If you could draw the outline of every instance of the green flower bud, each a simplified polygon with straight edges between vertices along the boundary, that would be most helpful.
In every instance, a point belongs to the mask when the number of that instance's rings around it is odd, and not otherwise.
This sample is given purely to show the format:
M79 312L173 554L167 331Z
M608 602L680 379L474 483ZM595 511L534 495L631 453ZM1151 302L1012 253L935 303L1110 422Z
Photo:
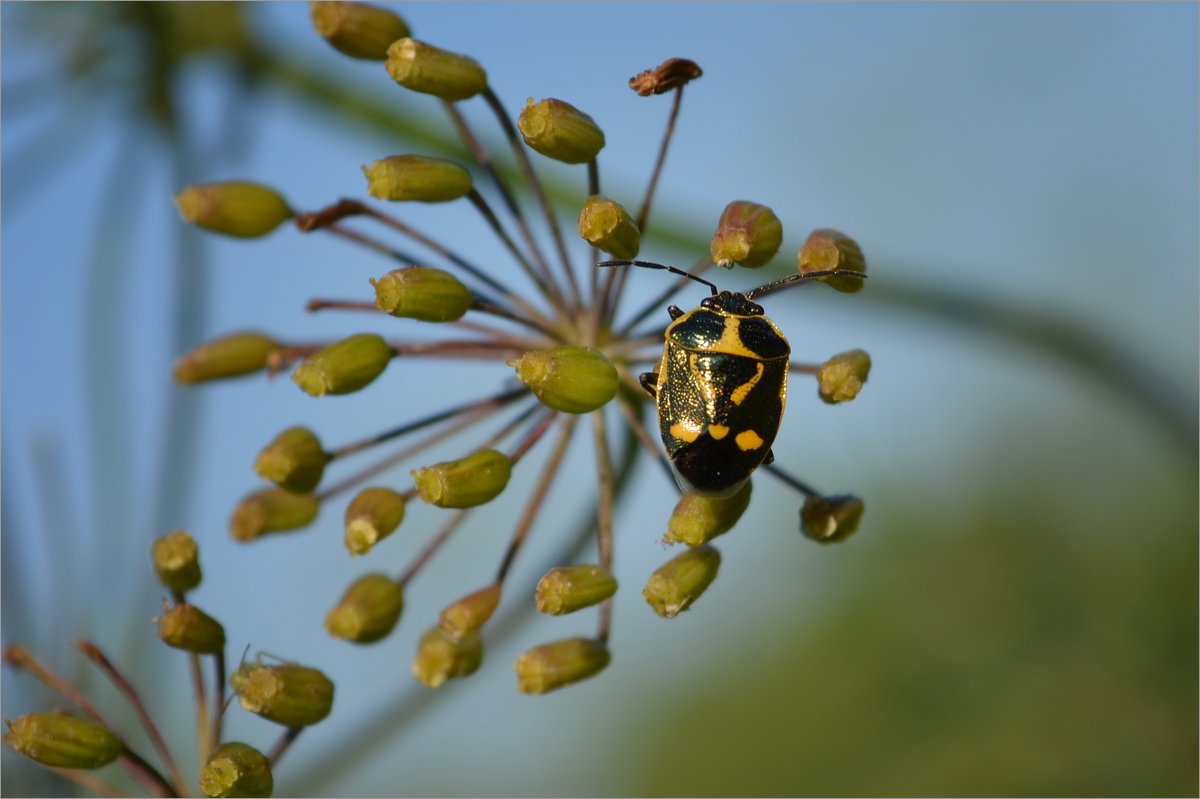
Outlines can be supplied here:
M618 259L631 259L637 256L640 246L640 233L632 218L622 206L609 198L599 195L594 195L587 198L579 218L578 228L581 236L591 244Z
M670 518L664 541L671 543L684 543L692 547L700 546L729 531L734 527L748 507L752 491L752 481L747 480L741 488L730 497L720 498L685 493L676 505Z
M646 584L643 595L657 614L665 618L673 618L681 612L687 610L703 593L716 577L721 558L718 550L708 545L701 545L684 551L655 571Z
M498 496L506 486L511 476L512 462L509 457L495 450L485 448L459 460L444 462L412 471L418 494L423 501L444 508L466 508L484 504Z
M200 584L202 576L198 558L198 548L194 539L186 531L176 530L156 540L152 547L152 559L156 573L161 584L168 589L181 594L194 588Z
M114 734L98 723L74 716L46 713L33 713L5 722L9 729L2 739L18 752L46 766L76 769L97 769L113 761L124 751L124 747Z
M238 237L258 237L268 233L293 216L293 212L280 194L269 187L246 180L187 186L174 197L178 210L185 221L211 231Z
M713 262L728 269L735 263L745 267L754 268L764 266L774 258L782 243L782 226L780 220L769 207L748 201L736 201L728 204L721 215L717 229L711 241L710 252Z
M443 609L439 617L439 626L445 636L452 641L456 641L468 634L476 633L491 617L499 604L501 596L501 585L496 583L468 594Z
M554 568L541 578L537 585L535 595L535 606L539 612L552 615L562 615L600 603L615 594L618 586L616 580L608 570L598 565L579 565Z
M422 93L431 94L445 100L456 101L468 99L487 88L487 75L483 68L474 60L464 55L456 54L410 38L403 38L392 43L387 52L387 71L396 82L408 89Z
M345 545L351 555L363 555L395 530L404 518L406 502L402 494L385 487L370 487L360 491L348 505L345 512Z
M392 201L442 202L454 200L466 195L472 190L472 182L470 174L456 163L443 159L413 155L396 155L375 161L369 166L363 166L362 170L368 181L368 193L375 198Z
M292 378L305 392L314 397L330 394L342 394L351 393L367 386L383 372L394 353L392 349L382 337L368 333L354 335L326 347L311 355L294 370Z
M300 727L315 724L327 716L332 708L334 685L322 672L315 669L289 663L271 666L246 663L231 675L230 682L243 708L264 718L287 727Z
M867 268L861 248L854 240L835 230L827 229L819 229L812 233L798 254L798 271L802 274L828 270L866 272ZM855 293L862 290L863 278L836 275L819 279L838 291L845 293Z
M201 654L214 654L223 651L226 642L223 626L216 620L193 605L179 602L157 618L159 639L171 647Z
M293 426L283 431L262 450L255 461L254 469L261 477L274 483L279 487L294 493L311 493L320 482L324 469L330 457L323 449L319 440L309 429L299 426Z
M448 680L470 675L478 669L482 661L482 646L479 636L471 631L455 639L446 636L437 625L424 633L419 642L417 654L412 664L412 672L417 679L429 688L437 688Z
M811 496L807 497L800 511L801 531L808 537L822 543L832 543L844 540L856 531L863 515L865 508L863 501L852 495L835 495L831 496Z
M395 317L410 318L431 322L445 322L458 320L471 308L474 298L469 288L450 273L439 269L415 266L392 271L377 280L370 279L376 293L376 306Z
M304 527L315 519L319 510L319 502L312 494L296 494L277 488L266 488L247 495L235 508L230 520L230 531L234 539L245 542L251 541L270 533L287 531Z
M605 144L604 134L591 117L568 103L555 99L544 99L535 104L530 97L518 120L518 126L524 140L532 149L552 159L571 164L585 163L594 160Z
M349 587L337 605L328 614L325 621L325 629L333 636L357 643L369 643L377 641L388 635L397 624L403 608L403 589L397 582L384 574L372 573L359 578Z
M845 402L853 399L858 395L867 379L872 364L868 353L860 348L835 355L823 364L818 371L819 393L821 399L830 404Z
M562 346L550 350L526 352L521 358L508 361L508 365L514 367L518 378L529 387L542 404L559 411L575 414L587 413L602 407L615 396L619 383L618 371L601 353L591 348L575 346Z
M254 332L243 332L228 335L203 344L180 358L174 363L173 376L176 382L183 384L192 384L241 376L266 369L270 355L281 346L267 335Z
M310 9L311 19L314 29L334 47L344 54L354 58L379 61L386 60L389 46L397 40L409 36L410 31L404 20L389 10L359 2L312 2Z
M271 797L273 792L273 778L270 763L267 757L255 748L241 742L228 742L218 747L209 757L199 776L200 786L205 796L217 798L232 797Z
M599 640L577 637L545 644L526 651L517 660L514 667L517 674L518 690L526 694L543 694L589 678L604 669L610 663L610 654L605 644Z

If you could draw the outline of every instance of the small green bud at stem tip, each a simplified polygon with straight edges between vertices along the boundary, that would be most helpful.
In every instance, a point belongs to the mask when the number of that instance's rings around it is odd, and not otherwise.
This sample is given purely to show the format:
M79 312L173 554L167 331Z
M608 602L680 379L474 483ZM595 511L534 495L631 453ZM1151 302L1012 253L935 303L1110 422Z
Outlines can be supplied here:
M605 144L604 134L591 117L568 103L555 99L544 99L535 104L530 97L518 120L518 127L526 144L539 153L552 159L571 164L581 164L594 160Z
M665 618L673 618L690 607L704 592L716 577L721 561L719 551L709 545L700 545L683 552L656 570L647 583L643 595L657 614Z
M385 574L373 573L359 578L347 590L337 605L328 614L325 621L325 629L333 636L357 643L370 643L380 640L390 633L399 620L403 607L403 591L400 585Z
M854 240L836 230L828 229L821 229L813 231L799 252L797 261L799 274L826 270L866 272L867 268L864 256L860 247ZM863 288L864 282L862 278L835 275L818 279L842 293L856 293Z
M370 279L376 293L376 306L395 317L416 319L429 322L444 322L459 320L472 307L473 297L468 287L451 274L439 269L424 267L410 267L392 271L378 279Z
M314 520L319 510L319 501L312 494L297 494L277 488L268 488L253 493L245 497L235 508L230 520L230 529L233 539L248 542L270 533L281 532L302 528Z
M261 477L274 483L279 487L294 493L311 493L321 481L324 469L329 460L329 455L324 451L318 438L307 428L295 426L283 431L262 450L255 461L254 469Z
M404 519L406 503L402 494L385 487L369 487L359 492L348 505L345 512L345 545L351 555L363 555L395 530Z
M827 360L820 368L817 375L819 386L819 395L825 403L834 404L850 401L858 395L867 379L872 364L868 353L861 348L841 353Z
M268 758L255 748L240 742L229 742L221 745L210 755L199 776L200 787L204 794L215 799L229 797L271 797L273 792L273 776Z
M580 235L592 245L618 259L631 259L637 256L640 246L640 233L632 218L622 206L609 198L599 195L593 195L588 197L580 214L578 225Z
M311 355L294 370L292 378L305 392L314 397L329 394L337 395L349 393L359 390L370 384L382 373L395 353L383 338L375 334L357 334L337 342Z
M614 398L619 385L618 371L600 352L587 347L563 346L551 350L527 352L520 358L508 362L514 367L518 378L527 385L541 403L555 410L575 414L588 413L601 407Z
M210 231L238 237L257 237L267 234L294 215L282 195L269 187L246 180L188 186L174 197L182 219Z
M456 163L442 159L412 155L395 155L374 162L361 168L368 182L368 193L375 198L391 201L445 202L461 198L472 190L472 181L469 173Z
M714 263L724 267L730 267L735 263L744 267L754 268L764 266L774 258L782 243L782 224L772 210L766 206L747 201L735 201L726 206L710 244L710 255Z
M832 495L830 496L811 496L807 497L800 511L801 529L805 536L822 543L835 543L846 539L857 530L865 509L863 501L854 495Z
M410 36L410 31L404 20L389 10L368 4L355 2L314 2L309 5L313 28L335 48L344 54L354 58L381 61L386 60L389 46L396 40Z
M594 605L611 597L617 590L617 582L610 572L601 565L579 565L554 568L541 578L535 591L535 604L538 611L549 615L563 615Z
M610 654L605 644L598 640L579 637L562 640L538 646L523 653L515 663L519 692L527 694L543 694L589 678L603 670L610 663Z
M333 683L319 670L294 664L285 664L269 666L256 663L245 663L231 676L230 683L243 708L264 718L289 728L312 725L324 719L331 711L334 689Z
M484 504L498 496L506 486L511 476L512 462L508 456L495 450L485 449L476 452L460 460L444 462L412 471L418 495L425 502L442 508L466 508Z
M203 578L198 559L198 547L194 539L186 531L176 530L156 540L152 547L152 559L156 573L161 584L169 590L182 594L198 586Z
M437 688L448 680L470 675L478 669L482 661L482 646L479 636L474 632L467 632L457 638L450 638L443 633L440 627L434 626L424 633L419 641L417 654L412 664L413 675L428 688Z
M501 596L501 585L496 583L473 592L461 598L442 610L439 617L439 626L445 636L452 641L457 641L465 635L478 631L491 617L498 606Z
M164 612L157 620L159 639L171 647L201 654L214 654L223 651L226 639L223 627L219 622L193 605L185 603L179 603Z
M401 38L391 44L387 51L387 72L400 85L417 92L431 94L445 100L456 101L468 99L487 88L487 75L483 68L474 60L464 55L455 54L410 38Z
M720 498L685 493L675 507L669 521L664 541L672 543L684 543L690 546L699 546L727 532L734 527L748 507L752 491L752 481L747 480L741 488L730 497Z
M203 344L180 358L174 363L173 376L176 382L189 385L209 381L237 377L261 371L267 367L270 355L279 348L279 343L264 334L253 332L243 332L228 335Z
M98 723L74 716L46 713L33 713L5 722L9 729L2 739L18 752L46 766L73 769L97 769L113 761L123 752L123 746L114 734Z

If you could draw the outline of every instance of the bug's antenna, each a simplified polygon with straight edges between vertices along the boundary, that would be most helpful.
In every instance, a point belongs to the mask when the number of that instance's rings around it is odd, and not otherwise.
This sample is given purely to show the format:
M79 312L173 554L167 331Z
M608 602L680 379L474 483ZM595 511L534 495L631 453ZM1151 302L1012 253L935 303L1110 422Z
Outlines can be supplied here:
M708 286L713 296L717 296L718 290L714 283L676 267L647 261L622 259L597 262L596 267L632 266L664 270ZM842 272L838 274L850 274Z
M866 279L867 273L849 270L822 270L801 274L796 274L765 284L745 293L746 298L752 300L758 297L791 287L798 284L833 276Z

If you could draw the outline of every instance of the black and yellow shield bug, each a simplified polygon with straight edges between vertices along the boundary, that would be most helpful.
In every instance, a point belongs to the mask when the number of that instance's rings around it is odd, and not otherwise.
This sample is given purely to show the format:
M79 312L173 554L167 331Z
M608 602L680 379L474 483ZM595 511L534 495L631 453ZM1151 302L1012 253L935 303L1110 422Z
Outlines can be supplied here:
M865 278L865 274L843 270L795 274L744 293L718 290L716 284L672 266L637 260L612 260L599 263L599 267L634 266L668 271L708 286L712 293L696 308L686 312L673 304L667 309L672 321L665 331L664 350L656 372L641 374L640 383L656 401L660 434L675 477L684 492L719 497L734 495L759 466L773 462L772 446L780 426L786 402L791 347L783 333L754 300L759 296L830 275Z

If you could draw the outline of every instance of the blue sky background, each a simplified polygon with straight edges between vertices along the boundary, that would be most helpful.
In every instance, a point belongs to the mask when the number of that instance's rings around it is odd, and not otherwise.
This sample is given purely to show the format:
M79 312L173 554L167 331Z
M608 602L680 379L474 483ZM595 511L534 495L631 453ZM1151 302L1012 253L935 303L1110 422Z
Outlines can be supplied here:
M785 244L771 274L783 274L811 228L836 227L856 237L879 285L937 287L1069 326L1131 365L1193 416L1190 438L1074 365L989 334L856 297L807 290L768 298L768 312L788 334L797 357L815 361L851 347L867 348L876 363L866 392L849 407L828 408L797 382L776 451L782 464L827 489L866 496L868 515L857 539L824 549L795 534L796 497L766 477L757 481L755 505L725 546L721 577L695 610L668 624L649 614L638 594L645 576L668 556L657 542L673 499L658 472L645 468L617 518L618 595L613 664L602 678L541 700L516 695L509 663L529 645L591 630L592 620L536 620L489 652L482 673L457 686L347 781L298 785L287 779L384 701L411 689L408 665L416 638L446 602L482 584L493 568L534 472L527 469L487 518L467 527L412 589L399 632L369 649L337 645L320 630L320 619L348 582L367 569L400 570L437 516L416 508L393 544L366 563L343 556L338 509L327 509L313 531L241 548L226 537L230 506L255 485L252 457L283 426L304 422L330 443L347 441L473 396L505 375L504 367L396 363L365 393L312 401L285 379L201 387L194 448L159 459L169 380L179 224L169 197L176 189L162 143L143 136L120 182L108 178L127 131L128 105L79 95L55 79L34 98L11 88L54 65L54 47L17 32L28 7L4 3L2 272L4 641L23 640L66 673L82 675L68 644L89 634L155 670L151 694L186 718L183 660L148 646L158 594L141 565L152 537L153 499L164 473L189 474L186 498L166 515L199 538L207 580L195 600L225 623L234 657L244 645L327 669L339 683L336 715L300 740L280 776L281 789L366 794L535 795L688 792L631 764L666 709L737 681L749 653L801 640L839 605L872 591L882 615L923 586L886 583L894 559L927 560L999 519L1025 519L1015 532L1059 543L1029 551L1069 576L1082 553L1108 551L1121 563L1108 584L1118 594L1159 568L1123 555L1134 536L1165 558L1195 563L1195 415L1197 380L1197 10L1195 4L409 4L401 9L419 38L477 58L514 114L527 98L561 97L593 115L608 137L600 162L605 192L637 206L670 102L636 98L626 78L672 55L697 59L706 75L688 90L653 218L707 233L730 199L768 203L784 222ZM210 151L227 105L221 65L199 61L179 87L189 136L210 150L192 172L198 181L245 177L276 185L299 208L363 194L360 164L409 149L268 89L237 110L241 148ZM397 328L373 320L302 312L309 296L368 297L367 279L392 267L339 241L282 230L255 242L203 238L203 339L250 326L301 339ZM250 10L255 30L274 48L444 127L439 106L402 95L379 65L345 60L310 32L305 5L265 3ZM488 232L463 206L403 209L409 219L497 271L511 268ZM533 581L587 493L559 490L514 577ZM3 672L3 714L8 719L36 706L28 677ZM233 735L269 746L270 726L234 708L229 719ZM1192 608L1192 628L1168 631L1195 655L1195 569L1183 595L1163 598ZM929 792L940 784L883 776L862 790ZM89 284L88 260L111 237L111 278ZM698 253L670 249L650 237L643 257L688 264ZM827 792L786 774L765 792ZM634 291L657 292L662 276L647 272L629 276ZM579 446L564 473L588 473L588 446ZM943 645L932 633L900 643L915 652ZM1031 782L1032 790L1083 790L1089 783ZM538 160L548 173L584 184L584 174ZM731 288L753 285L760 275L721 275ZM88 360L109 352L104 373L89 379ZM1128 791L1154 792L1131 765ZM491 132L479 101L464 110ZM98 232L103 210L117 207L116 223ZM989 786L967 773L950 787ZM823 680L798 676L805 691Z

